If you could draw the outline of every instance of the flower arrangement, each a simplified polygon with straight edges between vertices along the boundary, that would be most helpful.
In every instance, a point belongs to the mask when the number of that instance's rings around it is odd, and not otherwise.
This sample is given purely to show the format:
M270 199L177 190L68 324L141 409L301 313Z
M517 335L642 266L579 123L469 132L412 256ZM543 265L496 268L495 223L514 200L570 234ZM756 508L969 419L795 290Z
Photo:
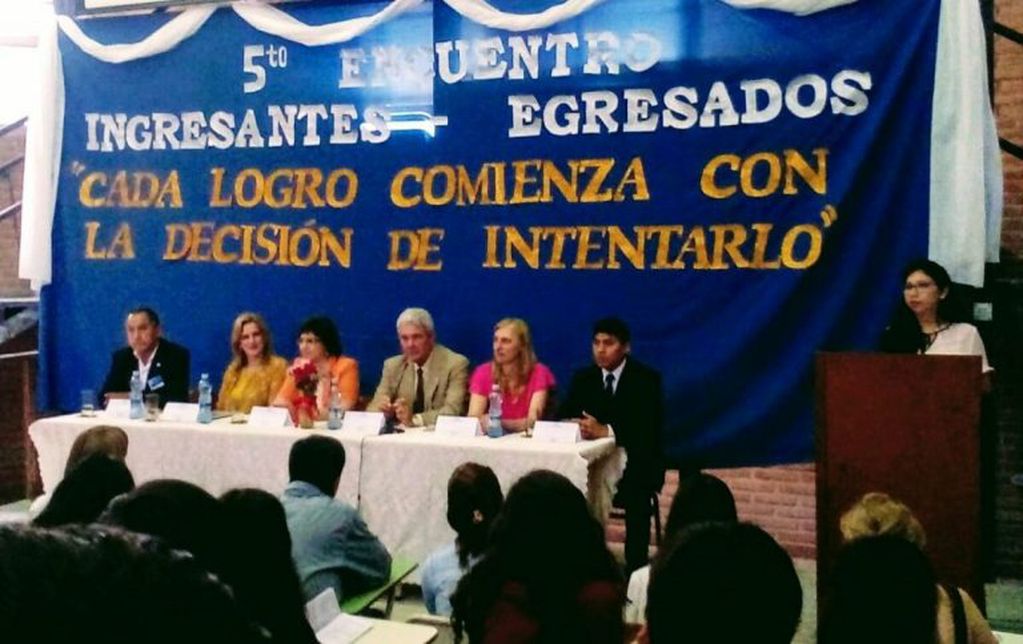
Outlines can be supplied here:
M289 369L289 374L294 380L298 394L293 406L293 419L298 426L305 428L312 428L313 420L318 416L317 393L319 377L316 365L310 360L298 358Z

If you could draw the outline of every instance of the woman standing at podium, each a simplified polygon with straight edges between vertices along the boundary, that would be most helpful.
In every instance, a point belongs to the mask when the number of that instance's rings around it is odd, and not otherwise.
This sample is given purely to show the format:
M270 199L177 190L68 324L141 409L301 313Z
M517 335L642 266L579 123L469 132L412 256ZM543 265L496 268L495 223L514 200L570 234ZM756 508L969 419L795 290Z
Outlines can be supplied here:
M891 326L885 331L881 345L883 351L895 353L912 353L934 355L976 355L982 358L982 370L985 375L985 392L989 387L988 375L993 369L988 362L984 345L977 328L966 321L967 317L950 294L951 280L946 270L938 263L928 260L916 260L908 265L903 274L903 301Z
M246 312L239 315L232 324L231 341L233 358L224 373L217 400L217 409L225 411L248 413L253 406L267 406L274 398L285 380L287 363L284 359L274 354L270 332L263 318L255 313Z

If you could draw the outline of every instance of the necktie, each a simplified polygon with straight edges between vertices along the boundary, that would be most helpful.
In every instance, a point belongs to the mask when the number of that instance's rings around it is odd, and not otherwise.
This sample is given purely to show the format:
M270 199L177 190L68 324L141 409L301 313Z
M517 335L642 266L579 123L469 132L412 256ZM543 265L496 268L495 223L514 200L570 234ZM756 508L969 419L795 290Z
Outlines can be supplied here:
M605 394L609 397L613 397L614 393L614 385L615 377L613 373L608 373L605 378L605 388L604 386Z
M424 389L422 367L417 365L416 368L416 390L412 410L413 414L420 414L424 411L425 403Z

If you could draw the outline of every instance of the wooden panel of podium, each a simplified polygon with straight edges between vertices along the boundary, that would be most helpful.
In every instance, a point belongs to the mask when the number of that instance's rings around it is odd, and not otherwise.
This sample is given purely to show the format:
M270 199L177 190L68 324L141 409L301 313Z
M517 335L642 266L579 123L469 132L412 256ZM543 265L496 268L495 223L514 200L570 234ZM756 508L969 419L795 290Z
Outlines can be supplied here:
M928 356L838 353L821 353L816 359L816 392L818 589L826 589L828 573L841 544L839 517L864 493L882 490L909 505L927 533L927 552L940 579L964 588L977 600L983 602L983 572L981 568L980 479L979 435L982 389L980 358L973 356Z

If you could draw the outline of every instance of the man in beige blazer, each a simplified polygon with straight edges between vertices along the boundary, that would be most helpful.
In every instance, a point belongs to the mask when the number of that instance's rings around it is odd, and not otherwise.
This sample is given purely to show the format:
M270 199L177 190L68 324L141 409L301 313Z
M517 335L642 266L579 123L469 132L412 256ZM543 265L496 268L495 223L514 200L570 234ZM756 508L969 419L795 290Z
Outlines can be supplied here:
M467 358L437 343L433 320L429 312L421 308L408 308L399 315L396 325L402 353L385 360L380 381L373 398L367 407L368 411L380 411L407 428L421 428L434 425L438 415L463 415L466 409L468 368L469 364Z

